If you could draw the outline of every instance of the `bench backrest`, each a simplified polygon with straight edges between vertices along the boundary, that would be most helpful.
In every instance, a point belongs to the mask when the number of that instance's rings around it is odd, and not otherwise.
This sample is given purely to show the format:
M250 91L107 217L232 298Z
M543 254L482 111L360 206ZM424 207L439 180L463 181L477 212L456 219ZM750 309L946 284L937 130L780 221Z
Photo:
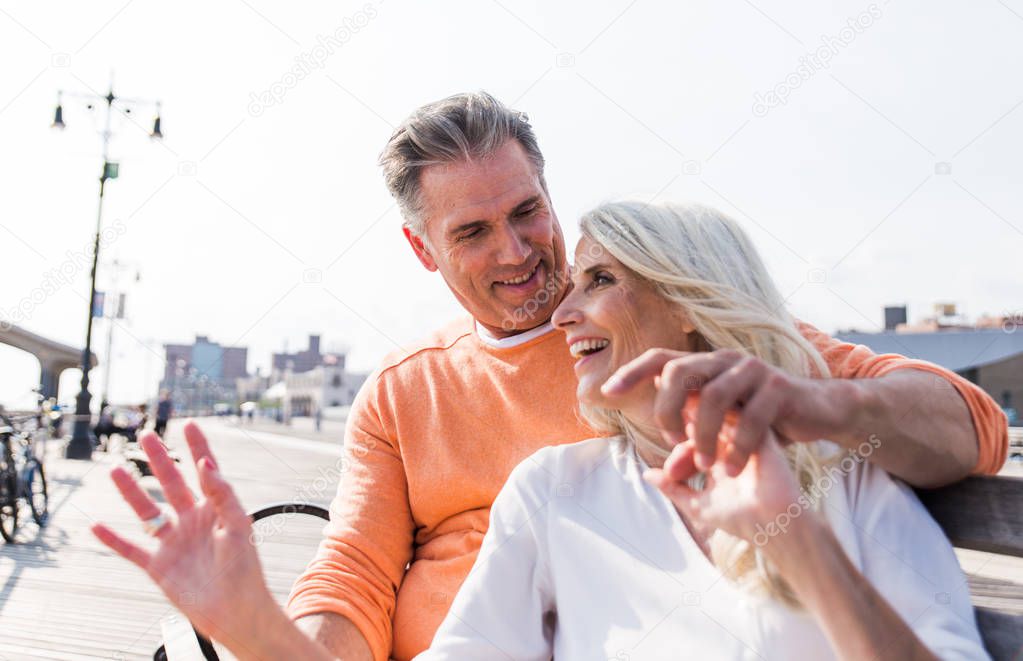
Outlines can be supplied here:
M973 477L940 489L916 491L922 502L945 532L955 547L1023 558L1023 479L1007 477ZM989 653L996 659L1017 659L1023 654L1023 613L1017 614L978 605L975 609L979 629ZM1023 596L1023 588L1019 588L1016 597Z

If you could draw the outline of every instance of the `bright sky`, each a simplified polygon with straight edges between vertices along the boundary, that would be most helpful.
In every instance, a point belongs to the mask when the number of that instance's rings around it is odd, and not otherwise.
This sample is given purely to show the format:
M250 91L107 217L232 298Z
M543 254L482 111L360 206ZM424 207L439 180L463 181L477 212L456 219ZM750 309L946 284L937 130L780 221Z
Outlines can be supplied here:
M1019 311L1023 241L1023 108L1023 0L952 2L834 2L793 5L769 0L671 3L648 0L562 3L460 2L275 3L264 0L163 3L136 1L39 3L2 1L0 9L0 247L0 312L8 316L61 265L75 273L19 322L30 330L79 347L84 341L88 270L64 264L93 241L100 160L99 121L80 101L64 98L65 132L49 129L58 90L106 93L113 69L117 95L162 99L164 142L147 140L153 110L143 107L117 125L112 157L121 163L121 177L109 183L104 224L117 230L100 255L137 266L142 280L127 287L128 317L115 328L111 400L131 402L152 394L162 371L163 342L190 342L196 334L249 349L249 368L268 367L271 351L304 347L307 333L321 333L326 348L347 348L354 368L370 370L385 354L460 313L439 276L423 271L400 235L400 223L375 162L393 127L417 105L458 91L485 89L530 115L548 161L548 183L569 243L574 246L579 213L606 199L624 196L708 202L738 217L750 231L796 315L832 332L839 328L877 329L884 304L907 303L911 320L927 315L936 300L954 301L971 317ZM39 373L33 356L0 344L0 403L25 404ZM96 323L93 349L106 361L107 321ZM62 400L73 399L79 375L68 370L62 383ZM100 268L100 289L109 288L110 268ZM103 369L93 372L94 396L102 387Z

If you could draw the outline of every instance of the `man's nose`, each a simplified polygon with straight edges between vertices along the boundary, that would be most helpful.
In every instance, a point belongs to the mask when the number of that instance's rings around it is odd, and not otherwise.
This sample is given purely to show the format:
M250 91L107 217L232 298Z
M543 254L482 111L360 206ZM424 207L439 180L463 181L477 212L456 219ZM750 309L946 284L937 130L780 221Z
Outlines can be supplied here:
M497 259L498 263L505 265L522 265L531 253L528 242L523 239L514 228L506 226L501 237L501 243L498 250Z

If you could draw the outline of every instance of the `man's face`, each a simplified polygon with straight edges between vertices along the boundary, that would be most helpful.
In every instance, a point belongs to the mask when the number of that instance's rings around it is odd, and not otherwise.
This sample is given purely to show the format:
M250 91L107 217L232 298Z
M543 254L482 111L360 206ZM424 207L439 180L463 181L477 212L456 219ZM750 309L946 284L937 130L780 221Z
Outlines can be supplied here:
M439 270L449 288L466 310L485 327L497 336L506 336L541 325L549 320L567 285L567 271L564 239L548 195L521 145L512 138L488 158L471 162L461 161L431 166L422 171L421 183L427 242L406 230L406 235L423 265L430 270Z

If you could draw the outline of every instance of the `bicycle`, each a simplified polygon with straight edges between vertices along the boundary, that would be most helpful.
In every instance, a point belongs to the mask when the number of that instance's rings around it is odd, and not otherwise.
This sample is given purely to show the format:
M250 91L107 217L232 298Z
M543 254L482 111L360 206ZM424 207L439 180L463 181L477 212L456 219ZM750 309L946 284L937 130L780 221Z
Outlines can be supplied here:
M36 433L22 429L22 425L29 420L38 420L34 415L16 421L8 416L0 414L0 495L0 535L8 542L13 543L18 524L20 500L24 500L29 507L33 520L42 528L48 519L48 492L43 463L35 453ZM15 457L14 443L19 443L20 447ZM35 432L41 431L38 426Z

